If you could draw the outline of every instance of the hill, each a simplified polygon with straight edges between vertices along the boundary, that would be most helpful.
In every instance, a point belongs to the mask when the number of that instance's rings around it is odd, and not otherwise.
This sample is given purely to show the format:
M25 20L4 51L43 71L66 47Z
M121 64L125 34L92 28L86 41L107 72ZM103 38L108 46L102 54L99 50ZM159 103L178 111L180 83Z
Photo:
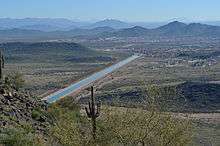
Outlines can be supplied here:
M16 28L17 29L36 30L49 32L52 31L67 31L78 28L85 29L92 29L98 27L111 27L116 29L123 28L127 28L133 26L130 24L117 20L112 19L108 19L96 22L95 23L83 21L76 21L67 19L59 18L28 18L20 19L4 18L0 18L0 25L2 30L8 29L12 29Z
M196 37L200 36L207 37L220 37L220 28L219 26L215 26L197 23L195 23L187 24L176 21L172 22L163 26L153 29L149 29L142 27L135 27L126 29L122 29L116 32L107 35L109 36L128 37L132 37L130 36L141 37L157 36L174 37L183 37L192 36Z
M101 55L102 54L96 51L92 50L91 50L79 44L73 43L48 42L30 43L14 42L16 43L6 43L0 44L0 48L4 48L5 49L6 59L10 61L11 62L32 62L49 62L53 61L60 62L68 60L69 58L78 57L78 58L82 57L86 57L91 56L89 57L95 56L99 54Z
M181 34L179 35L183 34L184 30L187 25L185 23L177 22L179 21L176 21L172 22L166 25L160 27L154 30L159 32L159 34L164 35L177 35Z
M205 83L195 82L186 82L178 85L168 86L158 86L157 90L160 94L155 99L161 108L166 111L181 112L219 112L220 108L220 84ZM120 88L110 91L103 91L103 93L97 94L97 98L103 102L112 105L122 106L129 107L134 107L145 106L146 103L151 102L147 95L152 91L144 89L140 87L135 87L133 88L125 88L127 89ZM84 103L88 97L83 97L85 98L80 99L80 102Z
M164 26L157 28L157 29L162 35L171 36L204 36L209 37L207 36L214 37L219 37L220 35L220 28L219 26L215 26L209 25L198 23L192 23L187 25L187 24L175 21L176 22L172 22Z
M13 126L18 126L24 124L25 121L32 125L34 129L40 132L46 132L46 127L49 128L48 118L44 115L43 116L43 111L45 112L47 109L47 104L44 102L35 98L31 97L26 93L20 93L14 90L13 91L9 91L1 86L0 101L1 104L0 109L1 107L0 114L1 119L0 122L0 126L8 127ZM38 115L34 115L38 113Z
M40 31L36 30L32 30L16 29L8 29L4 30L0 30L0 40L4 42L5 41L15 40L19 41L22 40L26 40L33 39L39 37L45 37L45 34L47 33Z
M39 41L43 40L60 39L66 39L71 38L75 36L95 36L99 34L106 33L110 33L115 31L116 30L110 27L98 27L90 29L75 28L71 30L65 31L50 31L48 30L52 28L49 28L50 26L46 26L49 27L43 29L47 29L48 32L44 31L40 31L42 30L41 28L34 30L31 29L31 27L29 27L25 29L21 29L17 28L13 29L0 30L0 41L5 42L5 41L7 42L14 41L12 42L21 41ZM38 27L42 27L40 26L35 26Z
M114 35L114 36L123 37L135 37L142 36L150 34L150 30L147 29L139 26L135 26L135 27L123 29L120 30L112 33L113 34L109 34L109 36Z
M129 24L125 22L119 20L111 19L104 19L106 20L99 21L87 27L90 27L88 28L103 27L110 27L116 29L128 28L134 26L131 24Z
M186 82L177 86L177 89L180 93L180 95L184 95L175 101L177 105L176 109L177 107L180 110L192 112L210 112L219 111L220 103L220 85L218 84L206 83L190 82Z
M60 27L48 24L36 24L32 25L27 25L19 27L19 29L28 30L37 30L46 32L55 31L62 30L62 28Z
M57 32L64 36L93 36L104 33L110 33L115 31L116 30L112 28L107 26L102 26L104 27L97 27L90 29L85 29L79 28L73 29L69 31L63 32ZM56 35L56 32L54 32L55 35ZM52 33L54 33L52 32L50 32Z
M9 74L15 72L19 72L23 74L27 82L24 88L30 91L35 95L40 95L49 91L54 90L60 89L89 75L107 66L112 63L121 59L128 56L128 54L123 53L106 52L94 50L88 48L76 43L56 42L39 42L35 43L27 42L16 42L12 43L6 43L0 44L0 48L4 48L4 54L6 62L5 66L4 74Z
M40 40L63 39L69 39L78 36L87 36L104 37L102 38L109 37L153 37L151 38L158 37L205 37L220 38L220 26L215 26L197 23L186 24L181 22L175 21L160 27L153 29L148 29L143 27L137 26L132 27L127 29L128 26L122 22L114 20L105 20L101 22L93 25L92 25L87 28L76 28L72 27L73 29L65 31L48 31L51 29L56 29L56 27L52 28L48 25L36 25L36 30L31 30L32 27L26 26L22 27L23 29L18 28L14 29L10 29L0 30L0 41L27 41ZM45 31L39 31L43 29L40 27L44 27Z
M47 112L48 105L44 102L37 98L33 97L29 94L19 90L15 89L12 84L9 84L9 82L4 82L6 83L0 85L0 128L0 145L31 145L39 140L39 137L43 137L39 141L47 141L48 139L49 129L52 123L52 119Z

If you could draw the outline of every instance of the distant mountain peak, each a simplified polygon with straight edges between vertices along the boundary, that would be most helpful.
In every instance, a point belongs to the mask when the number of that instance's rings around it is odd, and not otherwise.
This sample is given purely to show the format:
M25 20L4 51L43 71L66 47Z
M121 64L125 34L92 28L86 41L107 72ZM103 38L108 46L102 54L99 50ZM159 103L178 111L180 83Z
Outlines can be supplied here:
M140 30L141 32L141 30L146 31L148 29L140 26L135 26L130 29L136 30Z
M100 27L107 27L105 26L110 27L116 29L127 28L132 27L132 25L122 21L114 19L105 19L100 21L99 21L95 23L90 26L91 28Z
M112 21L120 22L124 23L120 20L114 19L105 19L98 22Z
M182 29L183 29L188 25L186 24L178 21L175 21L171 22L166 25L162 26L156 29L166 34L175 34L177 31L177 33L181 33Z
M113 19L106 19L99 21L94 24L127 24L124 22L119 20Z
M107 26L103 26L105 27L97 27L90 30L92 31L96 31L98 33L108 32L112 32L116 30L112 28Z
M191 23L188 25L189 27L192 26L196 27L205 26L211 26L209 25L198 23Z
M188 25L182 22L176 21L172 21L174 22L171 22L164 26L185 26Z

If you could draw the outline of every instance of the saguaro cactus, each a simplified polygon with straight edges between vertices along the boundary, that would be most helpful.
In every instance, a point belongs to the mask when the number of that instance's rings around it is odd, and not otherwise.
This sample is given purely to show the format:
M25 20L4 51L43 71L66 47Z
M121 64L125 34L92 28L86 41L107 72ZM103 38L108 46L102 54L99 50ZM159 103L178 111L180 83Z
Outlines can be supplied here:
M94 90L92 85L91 90L91 98L89 102L89 108L85 107L86 113L89 119L90 118L91 118L92 126L92 132L93 138L95 141L96 137L96 118L99 117L100 113L100 111L101 105L99 101L96 106L95 108Z
M4 61L4 56L2 50L0 50L0 80L4 79L3 78L3 72L2 74L4 66L5 59Z

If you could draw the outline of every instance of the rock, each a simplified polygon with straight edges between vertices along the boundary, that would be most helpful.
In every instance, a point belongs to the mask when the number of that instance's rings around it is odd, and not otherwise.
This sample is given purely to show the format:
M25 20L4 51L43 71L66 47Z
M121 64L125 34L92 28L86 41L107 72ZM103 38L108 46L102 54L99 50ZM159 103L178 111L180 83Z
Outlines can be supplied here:
M0 90L0 94L5 94L6 93L5 89L1 88Z
M0 126L9 126L15 124L22 125L22 123L26 122L31 125L34 129L40 133L46 133L47 131L48 124L50 120L48 117L43 114L47 110L47 106L46 102L37 99L32 97L28 94L24 93L20 93L14 90L15 91L8 91L2 87L0 85L0 115L4 117L5 120L1 119L3 117L0 117ZM33 111L37 109L40 109L39 113L43 115L40 115L39 119L34 119L32 116Z
M10 97L14 97L13 96L11 92L8 92L8 96Z

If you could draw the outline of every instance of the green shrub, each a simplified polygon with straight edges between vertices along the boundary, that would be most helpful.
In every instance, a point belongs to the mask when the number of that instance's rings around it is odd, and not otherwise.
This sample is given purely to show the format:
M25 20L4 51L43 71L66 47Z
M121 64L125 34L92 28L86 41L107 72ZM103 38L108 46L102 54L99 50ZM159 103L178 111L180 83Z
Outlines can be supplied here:
M41 138L30 132L28 129L22 128L8 127L10 128L3 128L1 129L0 138L0 145L2 144L4 146L44 146L44 143Z
M32 113L32 118L36 120L39 120L41 115L43 114L41 112L37 110L33 110Z
M93 141L92 134L91 125L88 119L77 111L70 111L66 109L59 109L59 115L56 122L55 126L52 128L51 132L53 136L57 140L63 145L67 146L94 145L125 145L166 146L182 146L186 145L191 141L192 131L191 123L186 120L178 119L173 116L172 115L153 110L152 111L148 111L137 109L116 108L108 107L102 110L102 114L100 118L98 118L97 125L97 137L96 141Z
M104 106L101 110L101 116L97 120L97 125L96 138L94 142L92 135L92 126L90 121L80 109L72 107L79 107L73 102L66 102L71 100L70 99L61 102L50 109L56 119L55 124L51 130L51 134L61 145L70 146L77 146L84 145L82 146L101 145L109 146L116 145L126 145L131 146L135 145L150 146L186 146L191 142L193 133L192 129L191 122L185 119L178 118L174 115L168 113L162 112L161 107L164 103L157 100L162 97L161 89L155 86L149 86L147 89L148 93L146 98L148 98L146 105L145 110L138 108L121 108L108 106ZM174 94L168 89L162 92L168 94Z

